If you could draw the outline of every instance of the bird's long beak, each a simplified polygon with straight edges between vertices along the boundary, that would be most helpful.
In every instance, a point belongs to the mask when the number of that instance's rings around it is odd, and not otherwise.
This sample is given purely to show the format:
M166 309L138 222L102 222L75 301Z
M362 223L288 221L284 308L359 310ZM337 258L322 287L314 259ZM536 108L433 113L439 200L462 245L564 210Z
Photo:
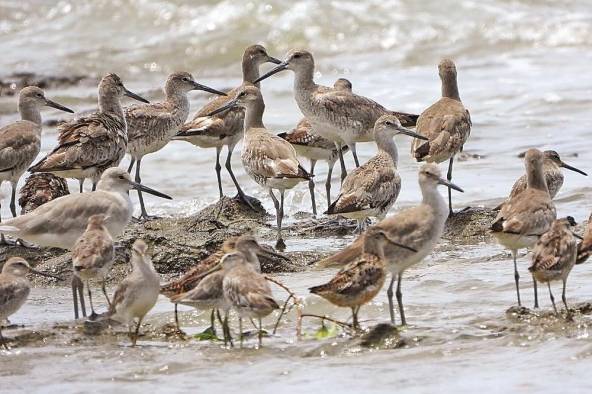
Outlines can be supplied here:
M41 276L53 278L59 280L63 280L63 278L55 275L39 271L32 268L30 268L29 271L30 273Z
M398 128L398 131L402 134L404 134L413 137L417 139L424 140L428 140L428 138L415 132L415 131L409 129L402 126Z
M283 255L267 249L262 247L260 244L259 247L256 253L259 257L263 257L280 259L284 260L288 258L287 257Z
M275 74L287 69L288 65L288 63L284 61L285 62L280 62L277 66L268 72L256 79L253 83L257 83Z
M200 90L208 92L214 94L222 96L227 96L227 94L225 93L201 84L197 82L193 81L194 89L195 90Z
M446 186L457 191L465 193L464 192L464 190L458 186L442 178L439 178L438 183L438 184Z
M398 242L393 240L389 237L384 234L385 237L388 242L396 246L401 248L406 249L412 252L417 253L417 250L408 246L401 244Z
M574 167L567 164L562 161L560 165L562 167L567 169L581 174L585 176L587 176L587 173L579 169Z
M282 61L274 57L270 56L269 55L267 61L271 63L277 64L281 64L282 62Z
M198 276L194 279L195 283L200 280L213 273L218 271L222 269L222 263L220 262L213 267L209 270L205 272Z
M166 194L160 192L148 187L138 183L131 181L130 180L130 184L134 189L142 191L162 198L172 200L172 199L173 198Z
M74 111L60 104L48 99L46 99L45 105L46 105L65 112L74 113Z
M134 99L141 102L148 103L149 103L149 101L134 93L125 88L124 89L124 95Z
M236 98L232 100L225 105L209 113L207 116L212 116L216 114L220 113L237 106L238 102L238 101Z

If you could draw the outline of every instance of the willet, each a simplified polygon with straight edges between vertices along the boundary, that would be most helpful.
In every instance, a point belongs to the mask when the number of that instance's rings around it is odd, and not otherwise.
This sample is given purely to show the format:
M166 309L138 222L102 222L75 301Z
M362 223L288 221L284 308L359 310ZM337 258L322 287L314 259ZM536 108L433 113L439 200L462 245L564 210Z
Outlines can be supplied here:
M114 74L107 74L99 83L98 103L99 111L93 114L59 126L58 146L50 153L40 161L28 170L32 172L49 172L61 177L79 180L81 192L85 178L91 178L93 182L93 191L102 173L108 168L117 166L125 155L127 143L127 126L120 100L124 95L146 103L148 101L126 89L118 76Z
M135 346L139 335L139 331L142 321L146 315L155 305L158 298L160 287L160 279L154 268L148 248L146 244L143 240L136 240L132 247L132 252L131 263L133 268L131 273L122 281L115 291L108 315L110 319L117 321L128 326L132 342L132 346ZM134 319L138 319L133 335L131 329Z
M50 173L35 173L37 174L32 174L26 179L24 184L19 191L20 196L18 202L21 209L21 214L25 214L52 200L69 194L68 184L64 178L58 177Z
M335 144L331 141L313 132L312 125L308 119L303 118L291 132L277 134L278 136L290 142L294 147L298 155L307 158L310 163L310 175L314 178L314 170L317 161L326 161L328 165L328 171L325 185L327 200L327 206L331 205L331 184L332 172L335 164L338 159L338 152ZM334 84L334 88L352 92L352 86L350 81L343 78L338 78ZM309 189L313 212L313 216L317 215L316 203L314 190L315 186L314 180L312 177L309 181ZM347 146L343 146L341 151L345 153L349 150Z
M128 137L127 152L132 156L128 172L131 172L135 163L136 167L135 182L141 183L140 168L142 159L145 155L156 152L163 148L176 133L178 129L187 119L190 106L187 93L193 90L200 90L223 96L226 94L196 82L191 74L184 72L176 72L169 75L164 88L165 100L161 102L146 104L139 104L125 108L125 116L127 124L127 133ZM141 218L148 218L141 191L137 190L141 209Z
M284 213L284 196L285 190L293 188L300 182L309 180L310 176L300 164L293 146L288 142L266 129L263 123L262 118L265 107L261 93L256 86L245 86L238 90L233 99L225 105L216 110L211 114L216 114L237 106L245 108L245 131L241 157L243 165L247 173L254 181L268 190L275 206L277 223L277 240L276 247L280 249L286 248L282 237L281 232ZM274 188L280 192L280 202L275 196L273 192Z
M416 129L418 133L429 138L428 143L416 139L412 145L412 155L419 161L440 163L449 160L447 179L451 182L454 156L461 151L469 136L472 124L469 112L464 106L460 98L457 80L457 74L456 67L453 61L449 59L444 59L439 63L438 67L442 90L442 98L422 112L418 120ZM449 188L448 192L449 214L453 215L451 192Z
M390 240L414 249L418 252L412 252L407 249L385 244L383 251L387 266L392 275L388 291L389 307L391 322L395 322L393 303L393 289L394 281L397 280L397 288L396 293L402 324L406 326L406 321L402 299L401 281L404 271L410 267L422 261L433 249L440 239L448 216L448 209L445 201L437 190L437 185L443 185L461 192L460 188L441 177L441 172L435 164L429 163L422 166L419 172L419 183L422 194L422 201L419 205L402 210L391 216L384 219L373 227L383 231ZM320 266L339 264L346 264L356 259L362 252L366 234L362 234L349 246L334 255L319 262Z
M564 180L564 176L561 170L562 167L581 174L587 176L586 173L578 169L563 162L557 152L552 150L546 150L544 154L543 171L551 199L552 199L556 196L563 184ZM526 189L527 185L527 179L526 175L522 175L513 185L509 198L512 198ZM495 208L495 210L500 210L504 202Z
M248 85L253 85L255 80L259 77L259 66L265 63L271 63L280 64L279 60L268 55L265 48L260 45L252 45L245 49L242 60L243 83L238 87L228 92L228 97L217 97L211 101L198 111L192 121L185 124L173 139L186 141L200 148L216 148L216 163L215 168L217 177L220 199L223 195L221 177L220 153L223 147L227 145L228 151L225 166L232 179L240 198L251 207L251 203L242 190L232 170L231 159L236 144L243 138L244 124L244 110L238 107L231 110L213 115L209 115L212 111L228 103L236 94L239 89ZM254 85L259 87L258 83Z
M386 264L383 251L385 244L389 243L416 253L416 250L390 240L384 231L377 227L371 227L365 234L362 253L353 261L349 263L344 267L326 284L309 288L310 292L318 295L338 306L351 308L353 326L354 330L359 328L358 314L361 307L369 302L376 296L383 286L386 276Z
M576 264L581 264L588 260L588 259L592 253L592 213L588 220L587 227L582 240L578 245Z
M132 181L129 174L122 168L112 167L103 172L95 192L71 194L53 200L24 215L9 220L0 226L0 233L10 234L41 246L54 247L70 250L74 247L75 243L85 230L91 215L102 214L107 217L105 224L113 239L122 234L125 226L131 221L133 209L128 190L140 188L145 192L169 199L170 197L145 186Z
M342 173L341 177L342 181L347 174L341 148L346 145L351 149L356 165L359 166L356 148L356 142L368 142L373 140L373 129L377 119L382 115L389 114L397 116L402 124L407 127L415 125L418 116L406 113L390 111L374 101L365 97L340 89L331 88L315 84L313 79L315 66L312 54L304 50L292 50L287 55L285 60L269 72L258 78L255 82L263 80L274 74L284 70L291 70L295 73L294 88L295 99L302 113L313 124L313 132L335 143L338 150Z
M113 240L105 224L106 217L102 214L90 216L85 233L77 240L72 252L73 272L72 285L75 319L79 318L77 296L80 295L83 317L86 313L83 300L83 282L85 282L87 289L91 310L91 320L97 316L93 305L90 284L90 279L98 279L101 283L101 289L109 305L111 303L105 288L105 284L106 278L114 262L115 253Z
M536 281L544 283L546 282L548 286L550 298L555 312L557 315L557 310L551 288L551 281L561 280L563 284L562 299L568 314L569 310L566 300L566 289L567 277L575 264L577 255L577 243L576 238L573 233L571 227L576 225L575 220L569 216L568 217L555 220L548 231L542 235L533 248L532 266L528 268Z
M397 170L398 162L398 152L393 137L398 134L403 134L417 138L425 138L402 126L397 117L393 115L383 115L377 121L374 129L375 139L378 149L377 154L368 161L348 174L343 182L340 193L336 200L330 205L325 213L331 215L339 215L358 220L358 231L362 232L366 217L377 217L382 220L395 202L401 189L401 179Z
M19 310L26 301L30 292L30 284L26 276L27 273L32 273L38 275L61 279L56 276L38 271L31 268L27 261L19 257L10 257L4 264L0 276L0 323L4 321L10 316ZM9 350L8 346L5 339L2 335L0 324L0 340L3 344L5 349Z
M16 187L20 178L40 152L41 143L42 121L40 111L41 106L49 106L67 112L74 113L70 109L46 98L42 89L32 86L21 89L19 95L18 109L22 120L0 127L0 187L4 181L10 182L12 187L10 207L13 217L17 217L16 206ZM0 243L4 242L4 238L0 235Z
M492 232L500 244L511 251L514 264L514 274L518 303L521 307L519 283L519 276L516 259L518 249L532 247L543 233L548 231L552 223L556 218L556 211L548 191L543 171L543 164L544 156L542 152L536 149L529 149L525 156L525 162L527 181L527 189L507 201L502 207L491 227ZM534 281L535 307L538 307L538 299L536 281Z

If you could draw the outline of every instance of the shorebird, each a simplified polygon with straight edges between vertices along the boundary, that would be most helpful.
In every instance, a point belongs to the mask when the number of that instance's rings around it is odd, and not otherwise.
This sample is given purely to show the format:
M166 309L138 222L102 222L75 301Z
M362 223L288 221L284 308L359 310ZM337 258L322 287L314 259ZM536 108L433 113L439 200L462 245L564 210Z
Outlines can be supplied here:
M552 199L556 196L563 184L565 178L560 168L564 168L581 174L587 177L587 173L563 162L557 152L552 150L548 150L544 152L543 170L546 182L551 199ZM522 175L513 185L509 198L512 198L526 189L527 185L527 179L526 175ZM493 209L495 210L500 210L505 201Z
M398 152L393 137L398 134L404 134L416 138L425 138L402 126L397 117L393 115L383 115L376 122L374 129L375 139L378 149L377 154L364 164L350 172L343 182L340 193L336 200L330 205L325 213L331 215L341 215L351 219L357 219L359 233L363 230L366 218L371 216L383 219L395 202L401 189L401 179L397 170L398 162Z
M48 202L27 214L11 219L0 225L0 233L9 234L41 246L72 250L77 240L84 232L87 226L90 216L98 214L106 215L107 219L105 225L114 239L122 234L125 226L131 221L133 207L129 195L129 190L141 188L145 192L164 198L171 199L171 197L145 186L132 181L129 174L124 169L113 167L106 170L102 175L96 191L92 192L67 195Z
M122 281L115 291L108 315L110 319L117 321L128 326L133 347L135 346L139 335L139 331L142 321L146 315L155 305L158 298L160 287L160 280L159 276L155 270L146 243L142 240L138 239L133 243L131 262L133 268L131 273ZM131 329L134 319L138 319L133 335Z
M387 292L391 322L395 323L393 303L393 291L394 281L397 280L396 296L403 326L406 322L402 298L401 284L404 271L423 260L426 256L430 254L442 235L448 214L448 209L445 201L437 190L437 185L444 185L455 190L462 192L462 189L441 177L441 172L434 163L426 163L419 170L419 183L422 194L422 201L419 205L402 210L378 223L373 227L383 231L391 242L396 242L408 248L402 248L388 243L384 245L383 251L388 270L393 274ZM362 252L366 234L364 233L357 238L354 242L343 250L319 262L320 266L334 265L335 263L346 264L356 259ZM408 249L414 248L417 252L413 252Z
M317 161L326 161L328 165L328 171L325 185L327 200L327 206L331 205L331 184L332 172L335 164L338 159L338 152L334 143L327 139L313 132L312 125L308 119L303 118L292 131L278 134L278 136L290 142L294 147L298 155L307 158L310 163L310 172L311 178L308 183L314 217L317 213L315 195L314 172L315 166ZM338 78L334 84L334 88L351 92L352 88L351 82L344 78ZM349 150L346 145L341 149L344 154Z
M548 231L542 235L533 248L532 266L528 268L537 282L547 283L550 297L555 312L557 315L557 310L551 288L551 281L560 280L563 282L562 300L568 313L569 311L566 299L566 288L567 278L569 274L576 262L577 252L577 241L571 229L576 223L572 216L555 220Z
M310 176L299 163L296 152L291 144L265 128L262 119L265 106L260 90L256 87L247 85L240 88L231 101L211 113L211 115L239 106L245 109L245 128L241 158L246 172L254 181L268 190L275 206L277 223L277 237L276 248L281 249L285 248L285 244L282 238L281 232L284 213L284 196L285 190L293 188L300 182L309 180ZM274 188L280 192L280 202L276 197L273 192Z
M265 63L273 63L278 64L282 61L268 55L265 48L260 45L253 45L246 48L242 60L243 81L240 86L228 92L228 97L218 97L212 100L197 112L192 121L186 123L173 139L186 141L200 148L216 148L216 170L220 199L223 195L221 177L220 154L223 147L227 145L228 151L225 166L232 179L239 197L251 207L251 203L241 188L232 170L231 159L236 144L243 138L244 126L244 110L238 107L231 110L213 115L209 115L212 111L228 103L236 94L239 89L245 86L252 85L259 87L259 83L253 83L259 76L259 66Z
M58 146L49 154L28 170L32 172L49 172L65 178L78 179L80 187L82 193L84 180L88 177L92 179L94 191L101 174L108 168L117 166L125 155L127 140L127 126L120 100L124 95L148 104L148 101L126 89L121 80L116 74L107 74L99 83L98 103L99 111L91 115L83 117L59 126Z
M472 124L469 112L464 106L460 98L457 80L457 71L454 62L449 59L443 59L438 66L439 74L441 81L442 97L435 103L422 112L417 121L416 132L429 138L429 142L424 142L417 139L413 142L411 150L417 161L440 163L449 160L447 179L451 182L454 156L463 150L464 145L469 137ZM453 215L451 191L449 188L448 192L449 214Z
M32 174L26 179L24 184L19 191L20 196L18 202L21 209L21 215L27 213L52 200L69 194L69 190L68 185L65 179L49 173L35 173L37 174Z
M341 169L341 179L343 180L347 174L343 158L342 147L346 144L352 152L356 165L359 166L356 148L356 142L368 142L373 140L373 128L377 119L382 115L389 114L397 116L402 124L406 127L415 126L418 115L390 111L374 101L365 97L357 95L346 90L327 87L315 83L313 78L315 65L313 55L305 50L292 50L287 54L286 59L272 70L255 80L256 83L284 70L291 70L295 73L294 88L295 99L302 113L313 125L313 132L335 143L339 154Z
M22 119L0 128L0 187L4 181L10 182L12 189L10 207L13 217L17 217L16 206L16 187L20 178L40 152L41 143L42 123L40 108L44 106L52 107L73 114L72 110L46 98L43 90L37 87L31 86L22 89L19 94L18 109ZM0 235L0 243L4 242L4 238Z
M358 313L361 307L369 302L376 296L383 286L386 276L386 263L383 251L386 244L391 244L415 253L418 251L390 240L385 232L377 227L370 227L364 236L362 253L344 267L326 284L309 288L310 293L319 295L337 306L352 308L352 325L354 329L359 329Z
M531 248L537 241L541 235L548 231L556 217L556 210L548 191L543 170L544 154L536 149L529 149L525 156L525 162L527 181L527 187L524 191L509 199L502 207L491 227L492 232L500 244L511 251L514 264L514 274L518 303L521 307L519 284L519 276L516 259L518 249ZM538 298L536 280L534 282L535 308L538 308Z
M219 91L198 83L194 79L192 75L186 72L176 72L169 75L164 88L165 100L161 102L146 104L139 104L125 108L125 116L127 124L127 134L128 138L127 151L131 156L131 160L128 170L131 174L134 164L136 165L135 181L141 184L140 169L142 159L145 155L156 152L163 148L176 133L178 129L186 120L189 114L190 104L186 94L193 90L200 90L219 95L225 97L225 93ZM148 218L141 191L137 190L141 209L140 218Z
M592 253L592 213L588 220L587 227L582 240L578 245L576 264L581 264L588 260L588 259Z
M99 214L91 216L88 220L88 224L86 230L76 242L72 252L73 273L72 282L72 288L75 316L77 320L79 316L78 312L77 291L80 296L83 316L86 316L86 313L83 300L83 282L85 282L87 289L91 310L91 320L97 316L94 309L90 287L90 279L98 279L101 283L101 289L109 305L111 304L105 288L105 280L114 262L115 254L113 239L105 225L106 215Z
M10 316L19 310L26 301L30 292L30 284L26 276L27 273L32 273L38 275L60 279L59 277L46 273L41 272L31 268L27 261L20 257L11 257L4 264L0 276L0 322L4 321ZM5 349L9 350L8 346L5 339L2 335L0 324L0 340L3 344Z

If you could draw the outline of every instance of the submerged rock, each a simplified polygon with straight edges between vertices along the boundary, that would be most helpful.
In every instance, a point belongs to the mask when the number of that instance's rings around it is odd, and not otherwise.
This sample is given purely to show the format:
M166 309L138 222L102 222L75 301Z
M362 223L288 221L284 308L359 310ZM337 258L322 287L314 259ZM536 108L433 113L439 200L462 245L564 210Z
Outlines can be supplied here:
M457 244L474 244L482 242L493 242L493 237L489 228L497 215L497 212L490 208L478 207L470 207L462 211L456 213L447 220L444 233L443 238Z
M400 335L399 329L391 324L387 323L380 323L372 328L360 338L359 345L366 348L393 349L399 348L405 346L406 342Z

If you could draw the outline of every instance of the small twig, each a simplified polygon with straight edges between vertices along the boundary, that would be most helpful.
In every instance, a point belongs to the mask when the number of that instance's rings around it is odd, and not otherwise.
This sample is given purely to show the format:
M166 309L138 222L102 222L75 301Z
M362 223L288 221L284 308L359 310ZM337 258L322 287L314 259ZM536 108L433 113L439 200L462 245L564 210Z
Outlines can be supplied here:
M289 301L293 298L290 294L284 303L282 309L278 318L274 326L273 333L275 335L281 319L286 311L287 306Z
M302 312L302 302L298 296L295 293L282 283L268 276L265 276L265 279L275 284L285 290L293 299L296 306L297 304L296 314L297 320L296 335L298 339L301 337L302 329L301 330Z
M318 318L324 320L330 321L339 325L343 327L348 327L346 328L352 329L352 324L346 323L329 317L325 315L321 316L322 315L310 314L301 314L301 319L305 317L311 317Z

